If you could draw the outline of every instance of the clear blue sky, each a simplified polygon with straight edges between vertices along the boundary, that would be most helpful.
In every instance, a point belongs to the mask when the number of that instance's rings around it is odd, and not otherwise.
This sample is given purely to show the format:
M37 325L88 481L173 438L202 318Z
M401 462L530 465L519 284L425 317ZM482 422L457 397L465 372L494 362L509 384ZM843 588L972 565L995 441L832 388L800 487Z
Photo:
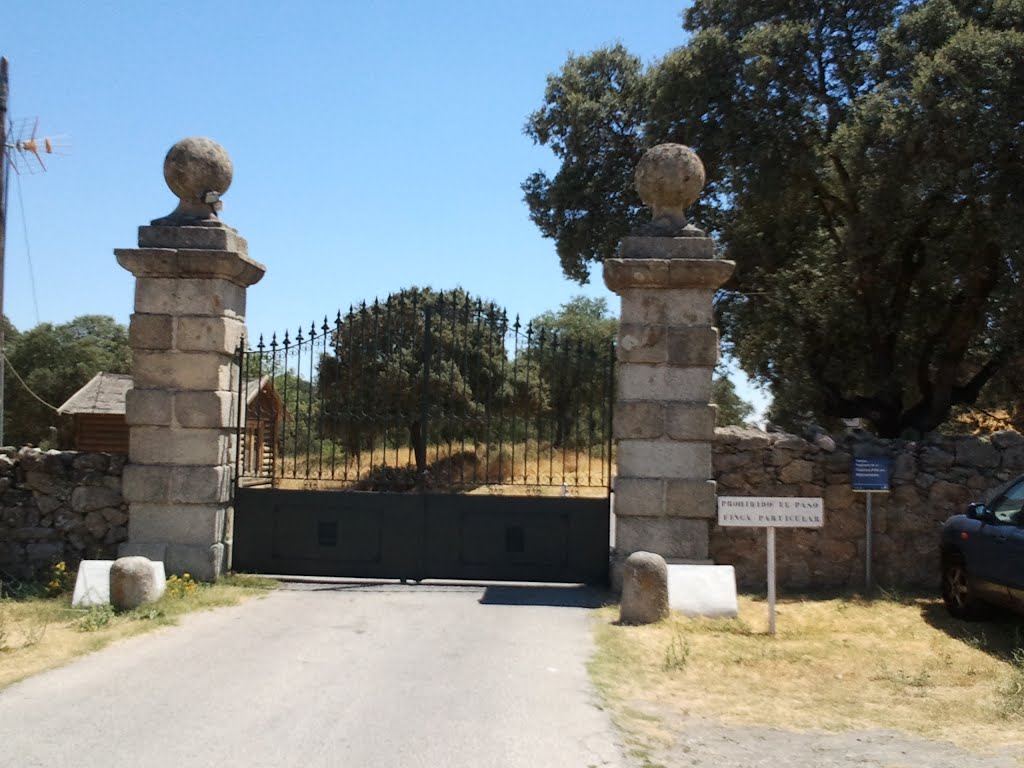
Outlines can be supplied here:
M132 277L117 265L111 249L136 246L136 227L171 211L176 202L162 180L162 158L175 140L196 134L220 141L233 158L235 173L221 217L249 240L250 255L268 267L264 279L248 291L248 327L253 335L305 326L353 303L411 286L462 287L527 319L581 294L606 297L617 313L618 299L604 288L598 269L587 287L562 278L553 242L542 238L529 220L519 184L534 169L556 170L555 157L521 133L527 115L541 105L546 75L558 70L570 52L581 53L618 41L649 62L684 42L680 0L474 0L327 2L7 2L0 17L0 53L11 61L10 116L15 121L39 117L40 135L64 134L71 156L48 161L49 172L19 177L35 284L34 302L17 179L11 178L4 311L20 330L41 322L63 322L82 314L107 314L126 324L132 309ZM744 385L740 394L757 399Z

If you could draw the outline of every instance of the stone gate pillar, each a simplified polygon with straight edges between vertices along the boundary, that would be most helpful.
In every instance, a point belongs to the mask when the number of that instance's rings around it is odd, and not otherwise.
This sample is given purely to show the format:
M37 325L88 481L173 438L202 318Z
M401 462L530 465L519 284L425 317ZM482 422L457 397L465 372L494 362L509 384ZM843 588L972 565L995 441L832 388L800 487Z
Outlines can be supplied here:
M654 220L621 242L618 257L604 261L604 283L622 298L617 353L617 387L613 431L618 447L618 474L615 487L616 554L613 572L617 576L621 562L636 550L660 554L669 562L709 562L709 523L716 514L716 487L712 472L712 447L717 409L710 403L712 374L719 357L718 331L714 326L712 297L732 274L735 263L714 259L713 242L702 230L688 224L683 211L697 199L706 178L699 156L686 146L665 143L648 151L636 168L635 184L643 202L652 208Z
M138 249L114 249L119 264L136 276L135 302L128 332L133 356L133 388L127 393L126 416L130 431L129 462L124 471L124 498L130 505L129 537L120 554L139 554L164 562L168 573L189 573L199 579L214 580L230 565L233 515L231 500L238 385L236 350L245 330L246 288L262 278L266 268L248 257L246 240L218 219L219 200L232 181L232 163L224 149L208 139L190 138L173 145L164 162L165 181L181 202L173 213L139 228Z

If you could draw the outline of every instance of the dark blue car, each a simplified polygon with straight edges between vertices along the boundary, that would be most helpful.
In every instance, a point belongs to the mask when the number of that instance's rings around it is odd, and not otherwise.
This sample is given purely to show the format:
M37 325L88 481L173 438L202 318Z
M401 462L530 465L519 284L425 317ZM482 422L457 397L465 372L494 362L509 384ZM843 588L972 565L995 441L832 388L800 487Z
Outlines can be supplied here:
M995 605L1024 613L1024 475L996 490L991 502L970 504L965 513L950 517L944 525L941 538L942 564L942 593L946 607L953 616L964 619L975 617L987 606Z

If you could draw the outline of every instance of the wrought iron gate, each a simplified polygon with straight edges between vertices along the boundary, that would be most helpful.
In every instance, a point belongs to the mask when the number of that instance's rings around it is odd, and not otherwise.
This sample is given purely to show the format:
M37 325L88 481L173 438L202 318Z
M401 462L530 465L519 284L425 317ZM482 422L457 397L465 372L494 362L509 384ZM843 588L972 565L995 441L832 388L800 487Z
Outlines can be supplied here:
M607 579L611 451L611 413L614 351L610 344L511 320L500 308L473 301L461 291L445 293L411 290L283 336L260 339L253 350L240 350L234 546L234 569L276 573L420 579L433 578L597 582Z

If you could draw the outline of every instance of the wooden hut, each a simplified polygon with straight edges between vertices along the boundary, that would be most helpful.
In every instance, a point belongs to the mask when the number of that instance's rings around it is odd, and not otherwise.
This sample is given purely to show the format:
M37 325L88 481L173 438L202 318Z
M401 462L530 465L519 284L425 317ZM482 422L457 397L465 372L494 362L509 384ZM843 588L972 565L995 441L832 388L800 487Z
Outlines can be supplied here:
M280 444L281 427L284 411L283 401L274 388L269 376L264 376L258 380L253 379L246 382L245 434L240 459L242 477L265 479L274 479Z
M110 374L100 372L59 408L59 412L72 415L74 419L74 442L76 450L127 455L129 451L129 429L125 415L126 394L133 386L132 376L123 374ZM261 379L246 381L246 425L242 457L247 469L261 468L260 475L271 477L277 457L278 438L283 411L283 404L268 375Z
M132 376L124 374L101 373L97 374L58 409L60 413L71 414L74 420L74 438L76 451L99 452L127 455L129 447L129 430L125 418L125 395L133 386Z

